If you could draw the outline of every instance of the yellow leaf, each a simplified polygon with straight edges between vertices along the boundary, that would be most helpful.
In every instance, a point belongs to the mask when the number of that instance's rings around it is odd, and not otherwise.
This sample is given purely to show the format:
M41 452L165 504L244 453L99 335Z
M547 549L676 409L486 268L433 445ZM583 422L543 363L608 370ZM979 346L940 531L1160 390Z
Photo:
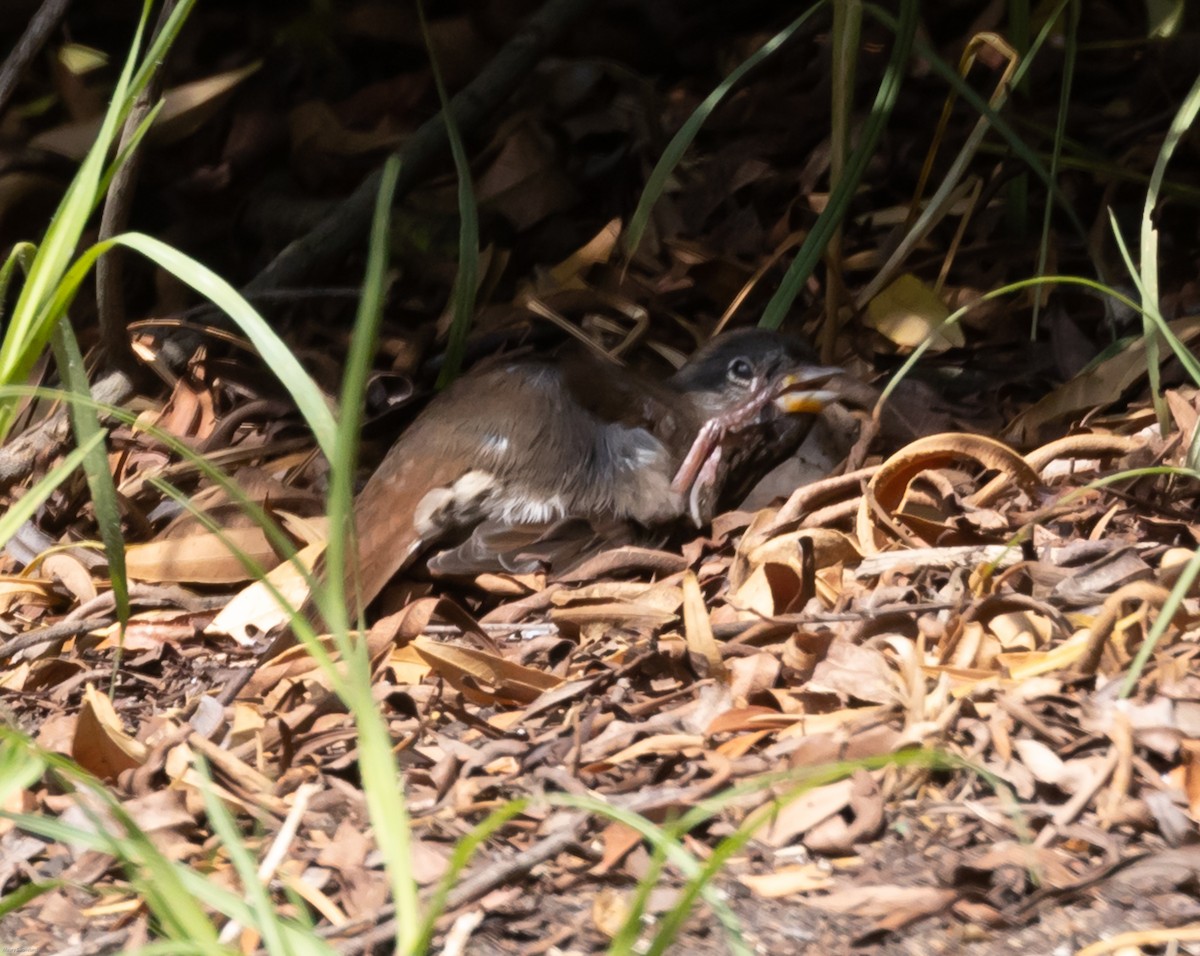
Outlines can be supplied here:
M908 272L900 276L869 303L867 309L866 323L899 346L914 348L932 336L931 349L937 351L960 347L965 344L963 333L958 324L941 327L951 312L933 289Z

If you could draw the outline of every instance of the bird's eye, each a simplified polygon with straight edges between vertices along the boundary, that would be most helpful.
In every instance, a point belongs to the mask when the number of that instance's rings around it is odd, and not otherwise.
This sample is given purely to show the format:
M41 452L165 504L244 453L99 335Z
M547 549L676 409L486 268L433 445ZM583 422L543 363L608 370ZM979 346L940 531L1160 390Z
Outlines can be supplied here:
M742 386L749 386L753 378L753 368L750 362L746 358L739 357L732 360L729 364L727 371L727 377L730 382Z

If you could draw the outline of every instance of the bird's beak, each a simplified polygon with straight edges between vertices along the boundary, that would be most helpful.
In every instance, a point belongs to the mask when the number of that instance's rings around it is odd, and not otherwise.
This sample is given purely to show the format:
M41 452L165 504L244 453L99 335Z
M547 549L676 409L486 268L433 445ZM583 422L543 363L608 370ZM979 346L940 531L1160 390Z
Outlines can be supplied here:
M787 414L815 414L838 399L838 392L827 389L816 389L812 386L827 384L831 378L844 374L844 370L834 367L810 366L783 376L776 387L773 402L778 409Z

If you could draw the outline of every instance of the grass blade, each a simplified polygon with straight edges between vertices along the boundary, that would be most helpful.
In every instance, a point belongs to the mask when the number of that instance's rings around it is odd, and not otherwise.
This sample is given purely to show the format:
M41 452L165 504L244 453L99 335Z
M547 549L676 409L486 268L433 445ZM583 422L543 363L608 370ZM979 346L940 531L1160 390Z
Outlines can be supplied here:
M900 17L896 23L895 38L890 57L868 119L864 126L859 144L849 157L844 174L830 194L826 207L817 218L797 257L791 264L765 310L759 325L772 329L778 328L813 271L847 212L851 200L865 172L876 145L892 113L907 66L917 26L919 4L914 0L902 0Z
M418 0L417 12L446 129L447 137L457 176L457 204L460 218L458 268L451 294L452 316L444 362L437 381L438 389L444 388L456 377L461 367L467 339L475 309L479 267L479 234L478 211L472 183L470 164L458 129L450 109L450 101L429 35L423 4Z
M108 562L109 573L122 642L131 610L125 564L125 549L117 494L104 444L100 440L86 457L83 465L98 528ZM83 357L69 322L65 319L56 324L52 343L57 366L67 389L77 395L91 395ZM103 440L103 432L95 410L80 403L73 402L68 405L77 445L84 446L98 437ZM114 680L120 665L121 653L119 644L113 667Z
M671 140L648 178L626 232L623 243L627 258L632 259L636 252L646 230L653 207L665 190L670 177L707 119L724 98L741 80L745 75L781 48L817 10L824 5L823 0L811 7L768 41L727 76L701 103Z

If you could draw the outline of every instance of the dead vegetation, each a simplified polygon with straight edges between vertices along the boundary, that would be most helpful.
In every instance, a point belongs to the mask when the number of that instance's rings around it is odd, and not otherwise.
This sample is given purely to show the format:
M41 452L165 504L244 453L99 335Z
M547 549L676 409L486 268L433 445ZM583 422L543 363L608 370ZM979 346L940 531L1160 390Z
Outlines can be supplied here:
M835 359L877 389L952 310L969 305L872 417L835 413L804 450L810 470L782 470L699 537L599 554L567 576L486 574L468 586L399 580L370 615L374 689L407 784L415 877L428 896L458 845L491 811L530 797L457 878L434 945L438 952L595 953L620 936L640 881L655 880L643 904L650 926L668 918L697 872L677 859L660 872L653 840L631 820L588 812L590 800L671 829L695 868L716 859L724 901L698 904L680 952L728 952L721 920L739 920L745 945L768 952L1114 951L1196 940L1200 737L1195 586L1196 474L1186 468L1200 403L1177 362L1164 365L1165 429L1149 403L1144 345L1107 346L1142 327L1134 313L1065 282L984 300L980 295L1037 274L1044 188L995 132L984 138L941 216L873 288L916 213L912 201L948 90L919 50L833 250L794 305L790 326L827 341ZM107 447L123 511L134 616L120 629L84 481L67 483L8 546L0 592L7 721L101 779L163 853L225 887L238 881L206 811L195 759L201 756L257 858L283 912L305 916L344 953L390 946L393 915L358 776L356 727L311 656L297 647L272 656L244 566L216 534L165 497L151 479L167 476L265 568L279 563L276 548L222 491L145 430L115 422ZM720 321L754 322L829 198L829 22L821 16L727 97L674 174L632 262L619 245L645 179L668 139L724 75L795 14L762 5L737 14L677 4L628 4L581 15L504 104L465 123L482 223L479 294L470 355L556 343L567 326L623 360L666 369ZM365 229L289 274L278 252L345 214L345 198L437 111L431 80L408 8L366 3L289 20L230 4L200 5L168 64L167 110L149 139L132 218L247 288L304 285L257 301L328 394L336 394L353 310L337 292L358 282ZM143 361L187 340L186 360L134 385L124 407L228 471L302 546L324 539L326 463L246 343L193 303L170 275L128 260L122 293ZM1142 13L1099 2L1082 15L1059 187L1073 213L1050 218L1045 274L1102 278L1136 300L1108 226L1110 208L1133 243L1149 174L1167 128L1194 77L1195 14L1172 39L1148 39ZM454 175L443 154L408 191L392 226L393 272L363 457L375 463L435 377L458 255ZM2 117L8 159L0 165L0 247L28 237L60 190L103 98L105 72L75 74L62 65L69 38L120 54L130 23L82 0ZM7 821L0 842L3 890L58 881L0 922L0 939L24 953L132 950L158 932L139 889L105 852L37 838ZM1197 336L1195 133L1169 170L1157 214L1161 311L1185 346ZM475 3L431 21L432 46L454 88L468 84L516 32L524 5ZM1002 114L1040 156L1051 152L1066 39L1047 45ZM1009 26L993 6L948 3L945 16L922 24L929 47L953 64L971 36ZM34 478L60 457L67 432L38 425L51 409L28 401L8 450ZM6 809L86 823L79 799L47 775L15 791ZM859 121L883 70L891 34L869 20L858 53ZM979 115L959 97L931 165L937 177L967 141ZM94 295L80 295L73 316L85 345L95 343ZM253 953L261 941L246 929L226 942ZM21 497L26 477L9 477L8 501Z

